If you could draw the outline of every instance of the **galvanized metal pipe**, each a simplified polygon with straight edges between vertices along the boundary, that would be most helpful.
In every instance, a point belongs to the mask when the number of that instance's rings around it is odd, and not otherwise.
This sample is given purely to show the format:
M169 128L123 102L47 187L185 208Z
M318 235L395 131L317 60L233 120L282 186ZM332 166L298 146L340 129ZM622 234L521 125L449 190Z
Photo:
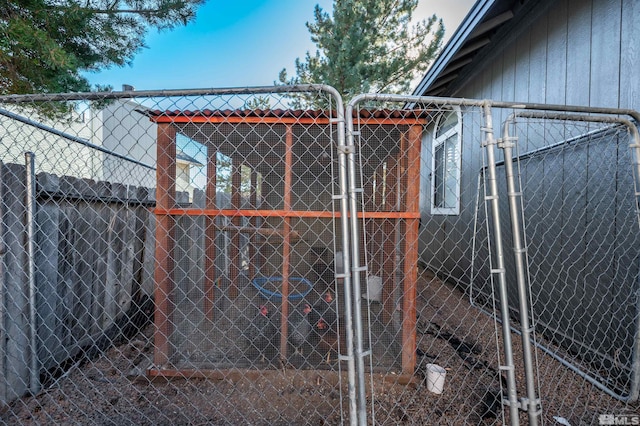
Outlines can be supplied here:
M328 86L322 89L332 95L335 100L337 116L335 122L337 126L338 162L339 193L338 198L340 202L342 241L343 270L340 275L336 274L336 278L343 278L345 315L346 352L348 383L350 425L356 426L359 420L361 425L366 424L366 408L362 414L356 395L356 371L354 357L353 315L351 305L351 284L349 244L348 191L347 162L347 150L345 144L345 124L344 107L340 94L334 89Z
M25 152L26 176L26 202L28 254L28 292L29 314L29 336L30 358L30 380L29 389L32 394L36 394L40 391L39 370L39 362L37 352L37 317L35 267L35 225L36 197L35 154L31 152Z
M349 182L349 200L351 243L350 249L353 255L353 294L355 322L355 337L356 335L355 348L356 368L358 375L358 409L360 416L360 425L366 425L366 402L365 381L362 312L360 300L362 296L360 274L364 268L360 267L360 253L358 213L357 199L359 192L356 186L356 165L353 121L351 118L347 123L347 159ZM352 117L352 110L348 106L346 117Z
M489 197L491 208L494 228L496 256L496 269L491 272L497 274L500 294L503 340L505 360L504 366L499 367L507 373L507 393L510 416L510 425L515 426L519 425L518 402L515 378L515 369L512 346L507 293L506 273L504 261L504 253L502 243L502 237L496 171L495 148L497 142L494 137L491 109L491 104L487 102L483 105L484 119L484 131L486 135L486 148L488 167Z
M499 146L503 149L511 223L516 272L516 277L518 292L520 323L523 348L523 358L527 396L527 408L530 426L537 426L541 412L539 399L537 397L536 389L537 383L534 371L533 352L531 344L531 331L529 320L529 312L532 308L529 303L528 281L526 277L524 256L525 248L522 241L520 221L519 222L520 212L518 208L518 198L521 194L517 191L513 166L513 140L508 133L508 127L513 118L509 118L504 125L504 137Z
M96 150L98 151L143 167L152 170L156 170L155 167L139 161L135 160L103 147L92 143L85 139L66 133L54 128L19 115L7 110L0 108L0 114L13 120L15 120L68 140Z

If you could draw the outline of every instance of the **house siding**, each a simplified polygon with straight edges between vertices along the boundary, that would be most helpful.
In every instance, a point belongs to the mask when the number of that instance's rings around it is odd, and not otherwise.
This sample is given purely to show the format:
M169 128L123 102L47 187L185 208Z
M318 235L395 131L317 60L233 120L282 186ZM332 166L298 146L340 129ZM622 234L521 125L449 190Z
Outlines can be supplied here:
M480 99L487 98L506 101L639 109L637 70L640 65L640 53L637 45L640 35L635 23L640 22L640 5L637 1L625 0L590 1L586 0L561 0L555 2L544 14L525 28L466 84L455 90L455 96Z
M628 144L613 136L605 141L590 142L583 147L553 154L534 156L521 165L532 289L536 314L542 323L554 330L571 330L578 342L595 342L592 347L601 353L610 353L610 348L623 347L630 352L633 341L633 327L636 307L629 303L629 295L633 294L640 271L638 235L631 230L638 228ZM541 15L512 30L513 34L489 59L470 66L480 66L466 84L453 90L456 97L527 103L579 105L583 106L640 109L638 74L640 67L639 40L640 2L627 0L562 0L553 2ZM477 131L469 130L463 137L463 188L469 188L481 168ZM473 223L472 213L477 194L461 193L463 212L460 217L431 218L423 209L423 224L427 215L427 227L444 227ZM519 147L521 154L543 147L550 141L534 134L520 134ZM468 275L456 273L444 262L437 264L426 255L422 260L443 274L451 274L454 280L468 286L472 278ZM591 321L598 318L614 318L624 325L616 330L605 329ZM506 200L501 199L504 242L511 241ZM498 134L509 111L494 109L493 128ZM513 256L508 253L505 259L509 283L515 283ZM464 237L448 234L447 238L460 244L474 240L470 225ZM499 193L506 195L503 166L498 168ZM469 262L471 249L462 247L466 255L460 260ZM580 206L586 213L577 216L573 206ZM428 229L423 235L431 235L436 231ZM430 242L423 238L425 248ZM515 299L509 305L516 307Z

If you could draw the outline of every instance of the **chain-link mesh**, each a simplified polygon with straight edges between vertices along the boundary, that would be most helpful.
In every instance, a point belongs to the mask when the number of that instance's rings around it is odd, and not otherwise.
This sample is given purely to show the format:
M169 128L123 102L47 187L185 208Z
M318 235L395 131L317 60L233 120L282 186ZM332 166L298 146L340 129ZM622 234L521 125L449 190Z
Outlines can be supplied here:
M367 266L361 277L363 292L375 291L380 277L383 285L377 299L365 304L364 350L370 346L373 355L365 358L376 371L376 351L391 352L387 341L370 331L380 327L402 344L395 363L413 374L415 389L407 388L391 393L378 392L372 377L374 400L370 415L380 423L411 422L429 424L557 424L597 424L602 415L633 414L637 392L637 303L639 228L634 178L637 167L637 133L628 121L621 124L614 113L590 120L575 113L568 118L559 118L564 112L519 113L513 125L515 109L491 107L487 118L481 104L472 101L405 98L425 120L412 136L411 126L380 127L396 133L397 146L386 151L372 149L380 138L363 126L355 126L359 166L357 173L363 194L358 209L363 212L361 264ZM503 151L516 137L518 142L517 189L509 189ZM437 375L428 376L435 363L446 371L443 394L428 393ZM519 288L517 254L524 254L527 271L524 293ZM514 213L523 227L524 244L516 240L513 228ZM505 334L491 318L514 323L514 328ZM374 102L403 101L400 97L369 95ZM536 332L533 341L520 336L521 327ZM493 143L499 154L492 165L488 151ZM418 251L419 263L417 274L412 270L413 252ZM521 213L509 209L514 199L524 207ZM403 381L389 369L384 377ZM509 371L515 371L514 386L509 385ZM524 316L519 315L522 293L524 298ZM411 169L419 163L419 180ZM502 133L503 123L513 132ZM420 223L415 222L419 201ZM415 323L415 343L410 332ZM414 308L417 322L412 324Z
M334 277L335 258L341 259L337 162L338 127L336 98L321 89L292 93L277 90L245 91L225 93L143 94L68 97L9 98L0 111L3 252L1 293L0 400L4 407L0 424L264 424L341 423L345 417L347 381L343 380L344 361L338 360L343 315L341 291ZM34 153L36 175L34 234L28 234L25 156L26 151ZM35 240L35 278L30 288L28 238ZM318 110L299 111L288 108L293 96L301 97ZM31 336L29 293L34 292L36 336Z
M473 233L478 204L485 209L484 194L479 193L478 178L484 162L483 143L486 139L483 111L479 103L465 105L442 102L418 104L411 117L401 110L396 114L404 120L393 123L381 116L374 125L356 122L354 130L358 154L357 180L364 190L358 208L363 211L361 264L367 267L361 275L363 297L364 345L372 354L365 363L373 393L370 414L377 424L502 424L504 420L501 397L506 391L506 380L500 370L502 354L500 333L495 322L471 304L466 294L473 275L491 279L491 263L488 255L473 269L474 244L486 248L490 242L486 220ZM394 360L396 370L379 368L380 353ZM379 377L396 385L386 392L378 388ZM354 115L359 116L368 103L358 103ZM380 143L389 139L396 140L394 144ZM385 101L374 96L374 102ZM443 374L445 383L438 382Z
M637 410L625 403L635 403L638 397L638 305L637 295L640 272L640 236L634 173L638 164L634 152L638 147L637 130L627 117L612 115L582 115L565 111L540 111L536 112L516 112L504 121L505 154L515 162L514 187L523 227L522 252L526 261L524 280L529 290L530 313L538 351L536 373L546 417L563 416L572 424L596 424L603 414L637 414ZM499 175L505 176L505 162L498 164ZM517 281L511 264L512 284ZM555 363L548 362L549 355L556 359ZM518 309L512 298L509 306Z
M15 97L0 98L1 271L0 276L0 424L341 424L512 424L529 422L540 405L543 425L566 421L573 425L597 423L600 415L633 413L637 388L637 289L640 264L636 181L637 154L632 154L629 124L518 113L519 109L488 107L489 102L385 96L349 105L346 139L337 97L317 86L293 93L282 88ZM518 205L526 275L528 314L535 332L534 375L527 372L526 347L515 330L521 326L517 257L514 252L512 200ZM517 189L509 190L503 149L513 142ZM290 109L292 96L309 104L309 110ZM35 174L25 161L25 152L33 153ZM351 206L345 216L347 184Z

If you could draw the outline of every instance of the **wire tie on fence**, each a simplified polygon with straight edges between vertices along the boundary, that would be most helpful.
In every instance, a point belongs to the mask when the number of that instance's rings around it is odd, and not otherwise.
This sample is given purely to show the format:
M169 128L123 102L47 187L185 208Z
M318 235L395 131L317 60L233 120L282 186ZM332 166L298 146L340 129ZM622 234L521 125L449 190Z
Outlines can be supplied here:
M340 194L336 194L338 195L332 195L332 199L335 200L339 200L348 198L345 196L347 195Z
M499 197L496 195L489 195L485 196L485 201L494 200L492 199L496 199Z
M350 269L354 272L366 272L368 269L366 265L362 266L361 266L354 268Z
M347 277L349 275L345 273L337 273L333 275L336 277L334 278L341 278L343 279Z
M364 192L363 188L355 188L351 191L354 193L362 193Z
M360 356L363 357L369 356L373 353L372 352L371 348L368 349L363 352L362 352Z
M338 354L338 359L341 361L349 361L353 359L353 357L351 356L346 355Z
M350 133L354 136L359 136L361 135L361 131L359 130L355 130Z
M517 197L518 196L522 196L522 192L518 191L514 191L512 192L508 192L508 196L513 196Z
M491 273L497 274L505 272L505 269L503 268L498 268L496 269L491 269Z
M343 146L338 146L338 151L345 154L350 154L355 153L355 145L341 145Z
M515 248L513 249L515 253L525 253L527 252L527 248L525 247L521 247L523 248Z
M334 117L332 118L330 118L329 121L331 124L340 123L344 122L345 120L340 118Z

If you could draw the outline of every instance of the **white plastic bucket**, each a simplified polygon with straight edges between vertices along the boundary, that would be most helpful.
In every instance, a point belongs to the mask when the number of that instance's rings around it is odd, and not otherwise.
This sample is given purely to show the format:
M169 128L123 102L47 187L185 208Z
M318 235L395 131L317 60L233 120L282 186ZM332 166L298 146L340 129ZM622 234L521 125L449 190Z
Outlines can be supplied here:
M426 380L427 384L427 389L431 392L436 394L440 394L443 392L446 373L446 370L442 367L438 365L434 364L427 364L426 366L427 376Z
M382 278L378 276L367 276L367 293L363 297L369 300L378 302L382 302L382 289L383 285L382 282Z

